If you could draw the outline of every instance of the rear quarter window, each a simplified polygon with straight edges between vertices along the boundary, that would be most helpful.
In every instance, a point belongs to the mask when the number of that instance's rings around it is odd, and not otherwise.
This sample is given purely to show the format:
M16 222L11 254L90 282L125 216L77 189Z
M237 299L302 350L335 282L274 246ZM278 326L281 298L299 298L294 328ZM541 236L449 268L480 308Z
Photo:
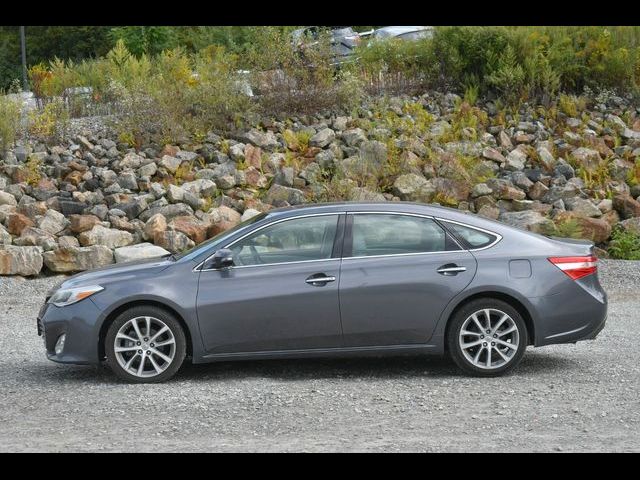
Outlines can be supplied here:
M467 245L471 249L475 249L484 248L489 246L496 242L499 236L470 227L443 221L445 225L454 235L457 238Z

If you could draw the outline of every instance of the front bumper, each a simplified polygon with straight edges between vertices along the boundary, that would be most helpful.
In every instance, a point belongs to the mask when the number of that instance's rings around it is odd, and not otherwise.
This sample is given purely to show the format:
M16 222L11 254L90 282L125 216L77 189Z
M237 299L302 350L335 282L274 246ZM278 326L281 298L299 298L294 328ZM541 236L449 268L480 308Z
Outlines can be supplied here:
M63 307L57 307L51 304L45 304L39 312L37 320L38 335L43 336L47 359L60 363L81 364L96 364L100 363L98 352L99 330L97 323L101 312L89 297L77 303ZM64 349L61 354L56 355L55 350L56 341L62 333L67 335Z

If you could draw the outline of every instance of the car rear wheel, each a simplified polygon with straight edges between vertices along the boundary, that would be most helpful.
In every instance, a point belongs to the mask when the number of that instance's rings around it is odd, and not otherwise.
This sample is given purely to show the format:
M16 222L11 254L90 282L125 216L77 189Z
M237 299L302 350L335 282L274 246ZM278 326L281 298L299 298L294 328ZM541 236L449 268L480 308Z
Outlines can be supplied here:
M186 349L186 341L184 332L179 322L170 314L162 309L151 306L138 306L130 309L119 315L109 327L105 340L105 351L108 364L117 376L132 383L148 383L161 382L170 378L178 371L184 360Z
M527 329L524 321L516 309L507 303L496 299L487 298L471 301L456 312L451 321L447 337L448 350L455 363L464 371L476 376L495 376L503 374L514 368L520 361L526 349L528 342Z

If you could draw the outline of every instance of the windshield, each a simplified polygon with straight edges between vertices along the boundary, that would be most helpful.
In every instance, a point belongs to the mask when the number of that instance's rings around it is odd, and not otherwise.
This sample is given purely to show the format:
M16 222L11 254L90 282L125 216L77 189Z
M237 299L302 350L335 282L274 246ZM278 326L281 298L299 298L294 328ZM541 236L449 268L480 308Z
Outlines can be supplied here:
M263 219L267 216L267 213L261 213L242 222L228 230L222 232L208 240L194 247L179 254L175 255L176 260L185 259L185 258L192 259L200 254L214 244L221 241L226 237L230 236Z

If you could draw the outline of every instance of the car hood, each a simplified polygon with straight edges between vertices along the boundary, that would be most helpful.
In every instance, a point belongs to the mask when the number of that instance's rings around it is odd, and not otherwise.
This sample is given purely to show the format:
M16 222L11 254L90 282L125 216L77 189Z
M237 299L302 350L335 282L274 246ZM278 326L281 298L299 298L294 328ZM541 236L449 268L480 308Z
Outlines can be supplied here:
M154 275L175 264L175 261L169 257L157 258L123 263L111 265L77 274L70 277L50 290L52 292L60 288L68 288L98 284L103 285L114 282L126 280L135 277L140 277L144 275Z

